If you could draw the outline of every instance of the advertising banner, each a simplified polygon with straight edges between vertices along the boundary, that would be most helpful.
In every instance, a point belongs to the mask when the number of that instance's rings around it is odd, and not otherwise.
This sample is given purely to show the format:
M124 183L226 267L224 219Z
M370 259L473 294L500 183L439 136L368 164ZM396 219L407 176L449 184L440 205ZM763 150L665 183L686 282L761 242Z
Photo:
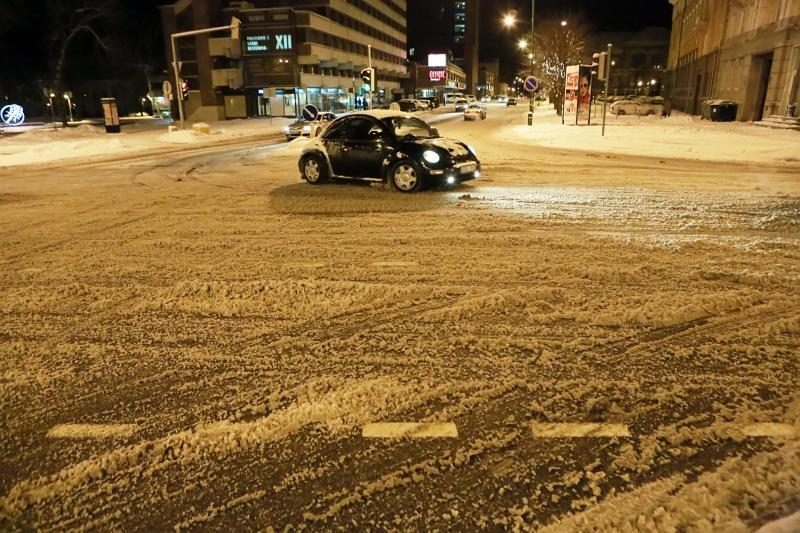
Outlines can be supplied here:
M592 73L591 66L585 65L579 66L579 74L577 94L577 120L576 124L590 123L591 107Z
M590 119L592 78L590 66L578 65L573 65L566 68L564 106L564 122L568 124L588 124Z
M564 105L563 112L564 122L568 124L574 123L577 117L577 97L580 73L580 66L576 65L566 66L565 86Z

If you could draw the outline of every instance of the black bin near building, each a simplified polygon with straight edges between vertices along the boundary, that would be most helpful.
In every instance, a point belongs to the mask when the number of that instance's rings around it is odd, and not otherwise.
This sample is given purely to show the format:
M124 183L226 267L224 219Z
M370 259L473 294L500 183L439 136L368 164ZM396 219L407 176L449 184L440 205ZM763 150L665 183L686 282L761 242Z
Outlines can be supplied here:
M712 121L727 122L736 120L738 105L736 102L721 100L709 100L702 103L702 116Z

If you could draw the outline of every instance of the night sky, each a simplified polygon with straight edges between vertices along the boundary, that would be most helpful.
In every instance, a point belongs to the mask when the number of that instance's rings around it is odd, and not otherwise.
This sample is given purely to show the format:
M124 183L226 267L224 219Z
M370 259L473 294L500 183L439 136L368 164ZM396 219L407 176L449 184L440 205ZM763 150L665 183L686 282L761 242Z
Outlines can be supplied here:
M7 4L0 27L0 65L6 77L20 81L46 76L48 43L40 17L43 12L42 6L49 1L82 4L80 0L4 0ZM582 13L587 23L596 31L634 31L650 25L658 25L669 28L671 19L671 4L666 0L556 0L536 0L536 15L539 20L549 15L570 18ZM480 59L500 58L502 64L515 62L514 39L501 27L500 20L502 14L517 8L519 19L530 20L530 0L482 0ZM118 2L127 22L125 26L138 32L142 39L148 39L153 45L147 47L153 63L163 68L164 58L160 30L160 17L156 6L170 3L174 0L110 0ZM431 37L440 33L440 22L419 15L421 6L440 0L408 0L408 46L424 48ZM79 53L85 60L102 64L102 68L107 70L110 63L118 63L125 53L118 53L116 58L88 43L78 43L77 47L86 47L85 53Z
M669 0L536 0L536 19L541 20L549 16L568 19L580 16L592 31L635 31L650 26L659 26L670 29L672 9ZM502 71L510 70L508 66L518 62L518 54L514 46L518 32L510 32L501 26L502 16L512 10L517 10L518 18L524 21L519 27L529 28L531 0L482 0L480 48L481 60L500 59ZM440 21L419 14L425 12L425 6L441 0L408 0L408 29L409 47L418 47L423 54L440 30Z

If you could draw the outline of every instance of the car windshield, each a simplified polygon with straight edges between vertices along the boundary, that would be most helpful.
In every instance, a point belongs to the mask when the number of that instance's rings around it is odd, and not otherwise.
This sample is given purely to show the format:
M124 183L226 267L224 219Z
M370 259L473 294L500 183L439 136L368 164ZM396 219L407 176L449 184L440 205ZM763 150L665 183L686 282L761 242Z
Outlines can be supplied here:
M390 118L389 121L392 125L394 133L398 138L409 136L420 138L426 138L435 137L434 133L428 124L418 118L412 117L401 117L400 116Z
M471 104L469 107L469 109L480 109L480 105L475 104Z

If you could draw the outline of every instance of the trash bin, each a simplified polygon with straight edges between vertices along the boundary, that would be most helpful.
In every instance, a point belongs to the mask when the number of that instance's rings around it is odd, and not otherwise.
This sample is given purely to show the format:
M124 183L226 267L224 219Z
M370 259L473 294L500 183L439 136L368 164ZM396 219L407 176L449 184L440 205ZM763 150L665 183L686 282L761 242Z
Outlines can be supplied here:
M711 107L712 103L719 101L717 100L712 100L708 99L710 100L705 100L701 102L701 118L707 120L711 120Z
M737 112L738 104L735 102L723 100L712 100L709 106L710 110L710 120L722 122L735 121Z

